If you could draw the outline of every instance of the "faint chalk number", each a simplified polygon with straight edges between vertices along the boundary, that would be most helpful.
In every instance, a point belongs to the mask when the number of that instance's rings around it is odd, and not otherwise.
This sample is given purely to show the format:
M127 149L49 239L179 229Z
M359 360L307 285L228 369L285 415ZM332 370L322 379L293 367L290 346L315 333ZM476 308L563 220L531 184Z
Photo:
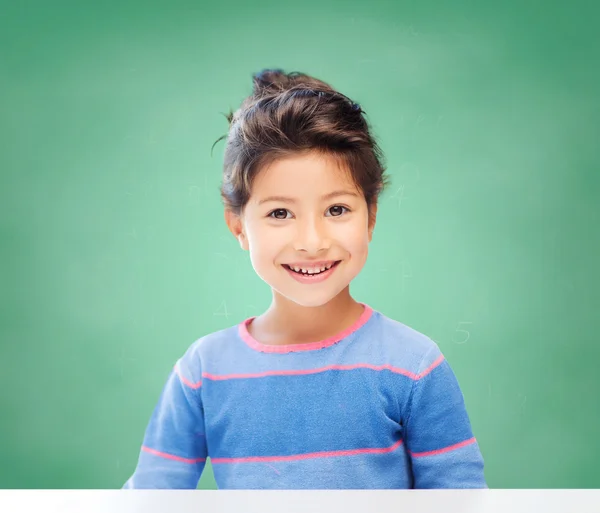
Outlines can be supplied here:
M470 333L466 329L462 329L462 326L474 324L470 321L462 321L458 323L458 325L456 330L456 334L457 333L461 334L454 337L454 342L457 344L465 344L470 337Z
M224 316L227 318L231 315L228 311L227 307L226 302L224 299L218 309L214 313L215 316Z

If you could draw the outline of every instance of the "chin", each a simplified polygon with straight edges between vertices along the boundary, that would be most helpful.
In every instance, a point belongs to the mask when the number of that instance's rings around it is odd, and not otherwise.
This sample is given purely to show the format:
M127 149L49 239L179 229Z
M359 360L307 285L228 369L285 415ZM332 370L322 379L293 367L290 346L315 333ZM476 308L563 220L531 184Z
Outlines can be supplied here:
M290 290L286 287L280 287L271 285L272 289L279 295L283 297L287 300L303 307L310 308L314 308L324 306L337 297L346 287L344 286L339 290L319 291L311 290L309 285L305 291Z
M323 306L330 302L335 296L331 297L322 298L314 297L295 297L289 296L282 294L287 299L303 307L310 308L314 308Z

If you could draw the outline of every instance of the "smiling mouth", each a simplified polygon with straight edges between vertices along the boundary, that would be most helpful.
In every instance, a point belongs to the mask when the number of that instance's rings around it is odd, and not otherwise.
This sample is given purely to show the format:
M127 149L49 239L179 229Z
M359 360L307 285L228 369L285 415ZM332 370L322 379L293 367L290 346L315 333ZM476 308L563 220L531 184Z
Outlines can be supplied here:
M306 268L306 269L295 266L291 266L288 264L282 264L283 267L292 272L302 276L317 276L323 274L337 266L341 261L334 261L334 262L318 268Z

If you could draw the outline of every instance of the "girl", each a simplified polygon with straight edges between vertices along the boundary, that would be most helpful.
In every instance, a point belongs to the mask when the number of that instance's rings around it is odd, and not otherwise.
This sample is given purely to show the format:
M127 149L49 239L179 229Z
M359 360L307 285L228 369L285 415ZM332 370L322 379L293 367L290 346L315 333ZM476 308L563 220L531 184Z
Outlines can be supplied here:
M459 384L437 345L424 335L352 298L348 285L364 267L376 220L378 198L387 183L380 151L360 107L326 83L309 76L275 69L254 74L254 90L236 113L227 115L230 126L225 154L222 190L227 227L249 254L254 270L272 289L272 304L264 314L198 339L175 364L149 422L136 469L124 488L196 488L207 458L211 459L217 486L222 489L486 488L483 459L472 431Z

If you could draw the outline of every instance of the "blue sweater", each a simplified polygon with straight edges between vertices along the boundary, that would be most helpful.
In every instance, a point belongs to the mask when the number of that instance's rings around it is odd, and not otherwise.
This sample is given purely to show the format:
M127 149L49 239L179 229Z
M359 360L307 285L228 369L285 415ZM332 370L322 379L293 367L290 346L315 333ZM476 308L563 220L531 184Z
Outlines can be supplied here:
M321 342L280 346L264 345L252 338L247 327L253 319L203 337L193 343L174 366L148 424L135 470L123 488L195 489L209 457L218 489L394 489L417 488L486 488L483 459L473 434L458 381L437 345L430 338L364 305L363 314L351 328Z

